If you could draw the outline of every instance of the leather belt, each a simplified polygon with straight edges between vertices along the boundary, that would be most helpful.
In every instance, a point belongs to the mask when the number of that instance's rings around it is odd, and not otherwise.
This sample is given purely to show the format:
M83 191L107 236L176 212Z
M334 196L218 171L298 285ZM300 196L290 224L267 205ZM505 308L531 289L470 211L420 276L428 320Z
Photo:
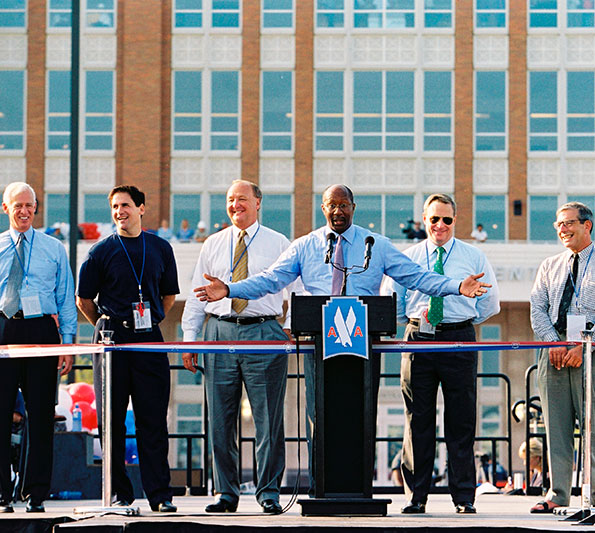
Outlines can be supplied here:
M231 323L235 323L237 325L251 325L261 323L272 320L276 320L276 316L249 316L245 317L239 316L224 316L210 315L215 319Z
M6 319L25 319L24 314L22 310L18 310L13 316L9 317L2 311L0 311L1 316Z
M450 331L464 329L472 325L472 319L468 319L460 322L448 323L441 323L435 326L436 331ZM419 319L412 318L408 319L408 323L418 328L420 323Z

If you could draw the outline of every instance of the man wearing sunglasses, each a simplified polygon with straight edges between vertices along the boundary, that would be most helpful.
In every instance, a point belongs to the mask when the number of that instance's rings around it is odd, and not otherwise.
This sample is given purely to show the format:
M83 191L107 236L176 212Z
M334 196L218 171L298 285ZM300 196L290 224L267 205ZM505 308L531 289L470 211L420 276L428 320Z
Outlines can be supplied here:
M540 341L581 341L580 331L593 328L595 320L595 257L591 234L593 226L593 213L587 206L579 202L571 202L563 205L558 209L554 226L562 243L566 247L565 251L544 260L538 271L531 294L531 322L535 335ZM575 419L582 425L583 405L583 392L582 343L572 348L562 347L545 348L540 350L538 362L538 385L546 428L550 487L544 499L531 508L531 513L552 513L555 507L568 506L571 492L573 462ZM592 462L595 467L595 455L592 448ZM591 488L595 486L591 476Z
M476 482L474 455L474 444L476 416L477 351L461 351L457 352L439 352L403 353L401 363L401 385L405 403L406 421L403 445L402 470L406 495L409 501L401 512L407 514L423 514L431 485L436 445L436 394L441 383L444 400L444 431L448 454L448 475L449 489L457 513L475 513L474 501ZM462 278L476 272L485 272L485 282L492 284L492 290L473 299L446 296L442 298L430 297L419 290L411 289L396 283L398 322L407 323L405 341L475 342L474 325L483 322L500 311L498 292L495 275L483 252L474 246L455 239L456 205L452 197L442 194L435 194L426 199L423 218L428 238L406 250L405 254L424 269L456 278Z

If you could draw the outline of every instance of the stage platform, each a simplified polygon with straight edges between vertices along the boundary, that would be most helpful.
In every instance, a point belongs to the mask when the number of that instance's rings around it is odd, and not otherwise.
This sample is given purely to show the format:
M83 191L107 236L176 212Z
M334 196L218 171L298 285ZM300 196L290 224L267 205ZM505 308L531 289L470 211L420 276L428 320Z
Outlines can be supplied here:
M387 517L301 517L301 508L297 503L286 513L276 516L265 516L251 495L243 496L236 514L211 515L204 512L204 507L213 500L209 497L178 497L173 501L178 507L178 513L163 515L151 512L145 499L135 502L142 514L136 517L75 515L72 509L101 505L95 500L63 501L46 501L46 513L35 515L25 513L25 503L15 505L15 513L0 515L0 531L26 533L49 532L72 533L118 533L122 532L155 533L181 532L186 533L215 533L237 531L241 533L297 533L347 530L355 527L359 533L415 532L420 533L453 533L460 530L469 533L477 531L495 533L530 532L595 531L595 526L577 526L570 522L561 521L561 517L554 515L537 515L529 513L529 508L541 498L533 496L509 496L497 494L483 494L476 499L477 515L457 515L448 495L439 494L429 496L426 515L400 515L400 508L405 502L403 495L379 495L393 499ZM575 497L571 504L579 506L579 498ZM283 495L281 503L285 504L289 498Z

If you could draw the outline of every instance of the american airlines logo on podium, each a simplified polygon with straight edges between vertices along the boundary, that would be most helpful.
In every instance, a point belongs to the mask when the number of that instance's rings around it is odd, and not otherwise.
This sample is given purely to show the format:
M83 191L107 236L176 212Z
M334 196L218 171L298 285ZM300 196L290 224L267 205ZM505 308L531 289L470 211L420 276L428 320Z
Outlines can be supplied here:
M368 360L368 325L367 306L356 297L331 297L323 308L323 360L337 355L346 354L362 357Z

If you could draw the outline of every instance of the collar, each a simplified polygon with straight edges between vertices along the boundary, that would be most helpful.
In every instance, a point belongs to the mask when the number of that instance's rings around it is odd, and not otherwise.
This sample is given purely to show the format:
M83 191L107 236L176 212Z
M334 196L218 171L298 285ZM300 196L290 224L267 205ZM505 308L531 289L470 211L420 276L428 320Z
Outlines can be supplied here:
M32 226L25 232L24 233L24 237L26 241L26 242L31 243L32 236L33 236L34 229ZM11 226L9 230L13 243L16 243L18 239L20 232L19 232L12 227Z
M579 257L579 262L587 260L593 249L593 242L590 243L590 244L578 253ZM567 250L567 259L570 263L575 253L570 250Z
M257 219L251 226L249 226L245 231L249 238L252 239L258 230L259 226L259 223ZM241 230L237 227L234 225L232 225L232 233L234 241L236 241L239 237L239 235L242 230Z
M351 225L347 230L340 234L335 232L327 225L325 228L325 238L330 233L334 233L338 239L339 235L349 244L351 245L355 238L356 229L354 224Z
M435 252L439 246L434 243L429 239L427 239L427 246L428 254L431 255ZM448 255L453 246L454 246L455 238L453 237L443 245L442 246L444 249L446 254Z

